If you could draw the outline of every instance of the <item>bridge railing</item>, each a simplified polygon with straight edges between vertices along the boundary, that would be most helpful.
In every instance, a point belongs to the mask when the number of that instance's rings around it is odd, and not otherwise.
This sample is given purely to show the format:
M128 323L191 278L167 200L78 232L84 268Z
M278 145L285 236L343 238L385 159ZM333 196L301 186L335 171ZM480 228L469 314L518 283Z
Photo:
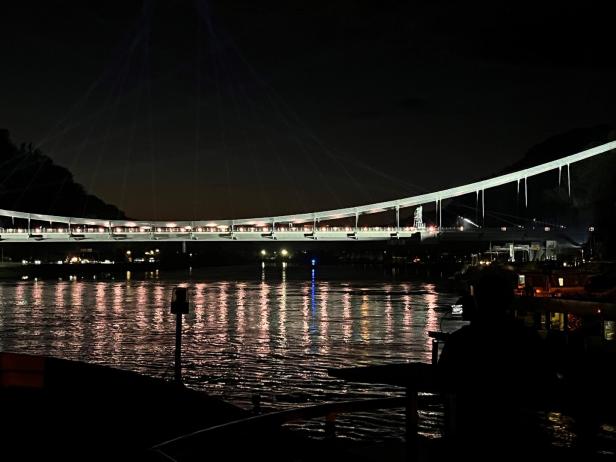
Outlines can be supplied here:
M228 232L239 233L296 233L319 232L335 233L366 232L414 232L421 231L413 227L378 226L347 227L325 226L315 228L309 227L278 227L274 228L268 227L238 227L232 231L227 228L179 228L175 227L171 228L160 227L152 228L99 227L95 228L73 227L69 228L63 227L34 227L29 229L24 227L12 228L0 228L0 233L19 234L26 234L30 233L43 234L60 234L83 233L91 234L118 233L144 234L159 233L182 233L205 234L216 234ZM430 227L429 230L439 230L435 227Z

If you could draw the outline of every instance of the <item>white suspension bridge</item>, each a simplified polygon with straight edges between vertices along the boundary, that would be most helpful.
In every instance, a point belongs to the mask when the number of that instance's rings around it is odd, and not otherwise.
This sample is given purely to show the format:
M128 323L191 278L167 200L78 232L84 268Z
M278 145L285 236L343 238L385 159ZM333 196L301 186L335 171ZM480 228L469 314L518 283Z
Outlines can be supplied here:
M557 169L559 185L566 177L567 189L571 195L570 165L606 153L616 148L616 140L587 150L536 166L484 180L439 191L388 201L340 209L280 216L217 220L181 221L148 221L110 220L50 215L0 209L0 218L4 223L4 227L0 227L0 240L4 242L61 242L76 241L103 242L129 240L134 241L299 241L308 240L331 241L362 240L386 240L412 237L418 234L422 239L445 231L465 232L455 228L443 228L442 223L442 201L469 194L475 194L477 203L481 205L481 215L485 216L485 190L517 182L517 192L524 195L524 204L528 204L528 178ZM393 226L362 226L360 218L366 215L391 212L395 221ZM422 206L433 203L436 208L436 226L425 226L422 215ZM400 226L400 209L415 208L413 226ZM351 223L341 226L335 223L345 219Z

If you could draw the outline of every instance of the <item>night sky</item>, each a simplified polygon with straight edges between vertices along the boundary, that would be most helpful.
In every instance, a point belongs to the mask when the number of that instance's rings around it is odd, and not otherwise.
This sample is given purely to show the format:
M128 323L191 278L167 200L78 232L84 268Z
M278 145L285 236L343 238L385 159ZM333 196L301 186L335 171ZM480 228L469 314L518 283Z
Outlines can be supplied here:
M59 164L69 168L87 189L123 209L131 218L198 219L270 215L333 208L399 197L468 182L496 172L521 157L528 148L550 136L575 128L603 123L616 125L616 99L613 18L604 2L517 2L363 1L135 1L4 1L0 7L0 127L9 129L15 142L32 141Z

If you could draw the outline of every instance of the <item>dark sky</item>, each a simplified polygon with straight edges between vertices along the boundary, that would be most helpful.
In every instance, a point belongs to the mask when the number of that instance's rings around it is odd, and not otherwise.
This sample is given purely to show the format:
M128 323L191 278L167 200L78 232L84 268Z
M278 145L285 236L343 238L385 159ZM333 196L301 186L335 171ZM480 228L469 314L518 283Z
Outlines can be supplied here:
M604 2L531 2L349 1L140 1L91 1L3 2L0 11L0 126L9 129L15 142L34 141L58 163L69 168L87 189L121 208L134 218L189 219L269 215L345 206L393 198L464 183L491 174L519 158L531 145L569 129L616 121L616 71L612 17Z

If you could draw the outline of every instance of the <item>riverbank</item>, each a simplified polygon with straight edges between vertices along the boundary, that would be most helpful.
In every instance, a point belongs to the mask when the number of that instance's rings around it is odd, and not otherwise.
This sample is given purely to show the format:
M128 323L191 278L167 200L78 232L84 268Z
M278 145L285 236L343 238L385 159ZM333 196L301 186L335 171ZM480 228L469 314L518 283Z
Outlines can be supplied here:
M103 366L55 358L0 352L0 404L2 408L2 452L14 460L134 460L155 443L209 426L220 424L246 416L246 412L221 400L170 382Z

